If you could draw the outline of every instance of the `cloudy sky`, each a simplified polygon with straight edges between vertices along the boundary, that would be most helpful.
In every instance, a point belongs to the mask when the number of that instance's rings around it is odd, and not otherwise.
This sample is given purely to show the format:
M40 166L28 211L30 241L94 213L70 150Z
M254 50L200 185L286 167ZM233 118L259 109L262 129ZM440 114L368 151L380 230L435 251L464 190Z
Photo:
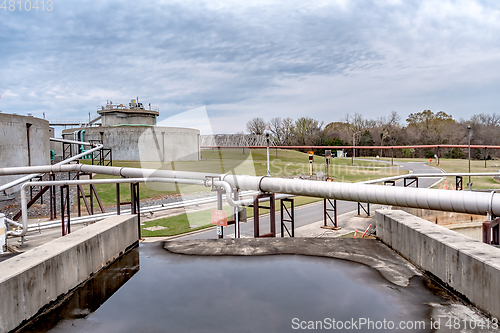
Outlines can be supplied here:
M273 117L312 117L328 123L357 112L368 118L384 116L395 110L404 118L410 113L428 109L450 113L457 119L479 113L500 113L500 0L470 1L336 0L328 1L241 1L187 0L179 1L53 0L53 11L0 10L0 110L7 113L32 114L41 118L45 111L46 119L85 119L108 100L124 104L138 95L140 100L160 107L160 120L191 109L205 106L215 131L226 134L245 130L246 121L257 116L269 120Z

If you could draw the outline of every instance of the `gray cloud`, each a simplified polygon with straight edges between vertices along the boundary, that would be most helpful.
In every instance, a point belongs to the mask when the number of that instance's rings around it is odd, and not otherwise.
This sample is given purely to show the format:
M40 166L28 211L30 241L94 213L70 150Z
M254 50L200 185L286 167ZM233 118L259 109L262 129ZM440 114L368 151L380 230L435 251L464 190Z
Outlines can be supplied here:
M495 112L498 99L492 91L498 91L499 77L493 69L499 66L499 7L497 2L457 1L436 3L432 1L370 1L354 2L332 1L325 4L297 2L248 4L236 2L224 4L193 0L188 2L156 1L145 3L114 1L85 1L55 2L53 12L1 12L0 93L0 111L22 113L31 112L39 116L44 112L51 118L86 118L89 112L95 113L95 106L108 100L123 102L138 95L145 101L159 104L165 116L206 104L209 113L225 124L241 119L233 131L244 130L244 122L255 115L267 118L286 114L296 117L307 115L326 121L337 120L345 112L363 112L369 117L393 110L404 112L420 111L431 104L439 108L454 108L447 111L457 116L465 116L465 105L473 105L477 91L483 92L482 112Z

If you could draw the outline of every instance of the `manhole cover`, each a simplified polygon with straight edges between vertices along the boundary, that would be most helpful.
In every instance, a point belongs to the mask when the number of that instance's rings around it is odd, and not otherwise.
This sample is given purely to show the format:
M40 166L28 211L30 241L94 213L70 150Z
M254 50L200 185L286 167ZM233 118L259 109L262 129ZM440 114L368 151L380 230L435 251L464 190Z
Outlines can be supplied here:
M151 231L155 231L160 230L167 229L167 227L159 226L154 226L150 227L144 228L144 230Z

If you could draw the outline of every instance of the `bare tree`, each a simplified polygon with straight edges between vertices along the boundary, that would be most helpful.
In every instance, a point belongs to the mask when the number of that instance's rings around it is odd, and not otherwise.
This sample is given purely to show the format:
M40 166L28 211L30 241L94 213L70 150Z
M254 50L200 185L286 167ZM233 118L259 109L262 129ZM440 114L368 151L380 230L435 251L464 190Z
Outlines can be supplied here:
M293 132L295 127L295 123L293 119L289 117L282 119L283 143L285 145L291 145L293 140Z
M279 117L275 117L277 118L272 118L270 122L270 130L274 138L274 142L279 145L283 145L283 123L281 118Z
M263 135L266 128L266 124L263 118L259 118L257 117L247 122L246 127L248 133L253 134L259 135Z
M393 126L397 126L399 127L401 119L401 118L397 112L396 111L392 111L389 117L387 124Z
M293 131L294 137L298 144L303 145L312 143L322 132L323 122L319 123L317 120L307 117L303 117L295 120L295 126Z
M443 111L435 112L424 110L420 112L411 113L406 120L406 124L401 124L401 118L396 111L392 111L389 116L372 119L364 119L362 115L356 112L353 116L347 114L339 121L330 123L323 128L323 124L312 118L304 117L294 120L290 118L273 118L270 123L270 128L274 141L281 145L338 145L351 143L354 132L362 131L362 135L358 137L359 142L365 145L385 146L421 144L467 144L467 125L472 126L471 137L471 143L479 145L500 145L500 115L494 114L477 114L468 119L457 121L449 114ZM255 118L247 123L247 131L253 134L263 135L266 125L262 118ZM474 158L488 157L500 157L500 150L481 149L480 153L475 153ZM441 156L459 157L464 156L460 149L453 149L441 148ZM419 149L415 151L414 156L432 155L436 153L433 149ZM394 154L401 156L401 152L397 150ZM386 152L381 150L380 155Z

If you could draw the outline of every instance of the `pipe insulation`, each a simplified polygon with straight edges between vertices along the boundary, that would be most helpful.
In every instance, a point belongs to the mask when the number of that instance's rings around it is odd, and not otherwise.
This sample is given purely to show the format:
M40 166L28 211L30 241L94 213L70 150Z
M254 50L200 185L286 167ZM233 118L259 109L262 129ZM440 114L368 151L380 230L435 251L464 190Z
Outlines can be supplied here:
M493 216L500 216L500 195L493 196L489 193L466 191L456 191L388 186L352 183L323 182L307 180L233 175L178 171L112 167L84 165L59 165L55 166L46 166L11 168L0 168L0 175L21 174L36 172L44 173L53 172L83 171L118 176L136 178L170 178L203 180L207 177L219 177L230 184L232 188L238 188L242 190L255 190L269 192L317 197L358 202L368 202L378 204L391 205L483 215L487 215L490 210Z
M47 172L37 172L35 173L28 172L20 173L10 173L11 175L18 174L29 174L26 176L18 179L9 183L0 186L0 191L3 191L22 183L30 180L35 177L39 176ZM66 165L65 164L78 159L96 151L101 149L104 145L97 145L96 147L67 159L55 164L51 167L62 165ZM5 168L8 169L21 169L26 167L13 167L11 168ZM36 168L35 166L30 168Z
M489 193L466 191L456 191L432 189L400 187L390 186L341 183L283 179L273 179L263 178L259 186L262 191L283 193L358 202L366 202L378 204L446 211L473 214L486 215L490 212L495 216L500 216L500 195L493 196ZM255 184L240 183L241 188L253 188Z

